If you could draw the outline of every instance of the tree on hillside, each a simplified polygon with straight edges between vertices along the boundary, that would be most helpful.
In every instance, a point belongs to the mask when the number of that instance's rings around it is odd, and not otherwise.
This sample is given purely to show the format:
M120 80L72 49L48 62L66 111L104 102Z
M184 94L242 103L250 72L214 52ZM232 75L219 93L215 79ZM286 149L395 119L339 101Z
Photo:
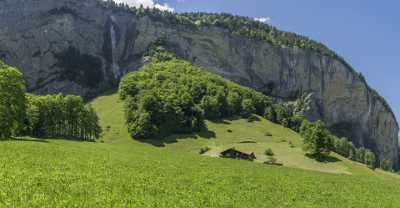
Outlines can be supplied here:
M273 107L272 106L268 106L265 108L264 117L267 119L272 122L276 122L277 121L276 117L276 113Z
M356 151L356 161L360 162L361 163L365 163L365 159L366 149L362 147L361 148L357 148Z
M6 65L0 61L0 138L7 138L20 133L23 131L25 118L25 107L26 103L25 92L25 83L22 74L16 69L12 67Z
M244 99L241 103L242 110L241 114L242 116L247 118L247 117L251 116L251 114L255 113L256 109L254 106L254 104L251 99Z
M329 154L331 150L333 145L332 142L330 135L322 121L318 121L314 123L312 123L305 121L302 125L300 129L301 129L301 134L303 137L303 149L313 156L320 157L325 156Z
M365 160L364 158L365 163L369 168L374 169L375 169L377 164L376 163L376 158L374 153L370 150L366 150L365 155Z
M281 124L289 121L287 121L287 120L289 116L288 117L288 113L287 110L286 110L284 105L280 104L277 104L273 107L275 107L276 117L277 122Z
M392 171L393 169L393 164L390 160L384 159L380 161L380 168L382 168L384 170L388 171Z

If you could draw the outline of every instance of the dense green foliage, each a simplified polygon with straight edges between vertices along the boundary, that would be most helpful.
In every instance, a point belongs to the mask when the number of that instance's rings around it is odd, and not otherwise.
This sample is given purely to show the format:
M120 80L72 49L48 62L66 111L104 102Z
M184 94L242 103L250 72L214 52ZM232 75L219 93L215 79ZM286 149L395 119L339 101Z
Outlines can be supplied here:
M127 123L132 136L136 138L156 137L158 138L176 133L185 133L199 130L203 128L204 118L213 120L233 116L249 116L254 113L262 115L266 106L272 105L272 100L266 96L253 90L246 88L225 80L219 76L209 73L202 69L193 66L188 62L181 60L173 59L168 61L155 61L145 66L139 71L128 74L122 80L120 84L120 97L125 100Z
M22 74L16 69L12 67L6 65L0 61L0 139L8 138L11 136L19 134L23 128L23 126L25 115L25 107L26 103L25 94L25 83L23 79Z
M304 139L304 147L303 145L304 150L308 152L312 155L319 157L328 155L332 149L333 145L333 143L330 136L329 137L329 133L323 123L324 122L318 121L314 123L311 123L305 120L301 126L300 129L300 133L301 135Z
M28 98L29 102L27 110L27 123L26 134L38 137L47 137L57 138L55 137L71 138L83 140L94 140L100 138L101 129L98 123L98 118L96 113L90 105L85 105L81 97L69 95L65 96L61 94L56 95L38 96L29 95Z
M328 155L332 151L333 151L351 160L366 164L369 168L374 169L380 167L385 170L391 170L393 166L389 160L384 160L378 165L378 160L375 155L372 151L363 147L358 148L350 141L346 138L339 138L330 133L323 123L324 122L319 121L312 123L307 120L303 120L299 132L304 139L303 141L304 145L304 150L308 152L312 155L319 157Z
M93 140L100 137L101 129L98 123L98 118L95 112L91 106L85 105L81 97L77 96L65 96L61 94L55 95L40 96L30 95L25 93L25 84L22 74L16 69L6 65L0 61L0 138L7 139L13 136L28 135L38 137L57 137L70 138L84 140Z

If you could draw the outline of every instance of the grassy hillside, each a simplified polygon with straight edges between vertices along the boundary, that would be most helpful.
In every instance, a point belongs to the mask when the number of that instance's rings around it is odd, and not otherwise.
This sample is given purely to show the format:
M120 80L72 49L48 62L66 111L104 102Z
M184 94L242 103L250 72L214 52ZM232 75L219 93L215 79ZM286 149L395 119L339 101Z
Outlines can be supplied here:
M67 141L54 139L44 140L25 138L0 142L0 207L399 207L400 178L395 175L378 171L371 171L364 166L349 161L343 158L337 157L340 161L325 163L318 163L304 156L299 148L300 137L295 133L261 119L252 123L242 120L228 120L217 123L207 122L209 132L204 132L197 135L173 136L161 142L137 141L130 139L124 124L122 104L113 93L93 100L93 107L99 112L100 120L105 132L102 142L92 143ZM254 162L215 158L198 154L199 149L205 146L211 147L210 156L216 155L219 150L234 146L241 149L255 151L259 158ZM261 163L264 159L261 153L268 147L273 149L278 159L288 167L267 166ZM288 141L294 144L294 148L289 148ZM244 141L252 141L258 143L238 143ZM267 131L273 136L266 136ZM226 130L231 128L232 134Z

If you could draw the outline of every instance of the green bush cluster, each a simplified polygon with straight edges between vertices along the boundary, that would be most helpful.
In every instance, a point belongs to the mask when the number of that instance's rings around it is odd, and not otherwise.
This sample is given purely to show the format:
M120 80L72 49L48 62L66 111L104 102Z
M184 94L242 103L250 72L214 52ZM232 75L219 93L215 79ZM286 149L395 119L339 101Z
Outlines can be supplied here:
M82 140L91 141L99 138L102 131L99 125L99 120L95 111L90 105L85 105L81 97L71 95L65 96L61 94L54 95L38 96L32 95L28 95L26 129L25 134L37 137L48 137L55 138L53 137L72 138Z
M328 155L333 148L333 142L329 134L329 132L322 121L318 121L314 123L312 123L306 120L304 120L300 128L300 134L303 138L303 149L311 154L311 155L319 157Z
M351 160L366 164L369 168L374 169L380 167L385 170L392 170L393 164L388 160L384 160L379 163L374 153L370 150L363 147L358 148L350 141L346 138L339 138L330 133L322 121L317 121L313 123L307 120L303 120L299 133L304 138L304 142L303 146L304 150L313 155L319 157L327 156L331 151L335 152Z
M174 58L174 59L166 61L153 61L149 64L144 66L141 70L128 74L121 80L119 92L122 99L125 100L125 108L128 127L131 134L135 138L158 138L177 133L186 133L201 130L204 126L204 119L216 120L233 116L239 116L248 117L254 114L263 115L264 111L267 106L272 106L274 100L251 89L240 86L221 77L207 72L203 69L195 67L188 62Z

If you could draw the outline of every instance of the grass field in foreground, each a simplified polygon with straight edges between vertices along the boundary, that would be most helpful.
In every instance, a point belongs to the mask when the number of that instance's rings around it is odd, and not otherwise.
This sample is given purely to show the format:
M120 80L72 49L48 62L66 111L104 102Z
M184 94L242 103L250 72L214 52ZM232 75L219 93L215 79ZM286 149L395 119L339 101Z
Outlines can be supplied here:
M322 164L321 168L304 158L298 158L298 139L295 134L263 120L252 123L242 120L234 120L229 123L208 123L210 132L202 136L208 137L215 135L215 138L202 138L198 135L190 135L188 139L173 137L158 143L140 142L130 139L123 124L122 104L118 103L115 94L98 98L93 101L93 106L100 111L101 122L105 129L104 142L91 143L60 140L55 139L43 140L24 138L0 142L0 207L400 207L400 182L398 176L388 173L368 170L365 166L354 163L339 157L340 161ZM211 146L211 156L214 151L237 144L242 138L256 140L255 146L246 148L256 149L257 155L268 146L274 150L277 158L290 167L276 167L264 165L260 163L201 156L197 153L200 146ZM279 139L294 141L295 148L290 148ZM272 138L264 138L265 131L270 131ZM336 173L326 173L330 169L341 169ZM315 171L293 168L297 163L300 168L314 169ZM225 128L229 128L234 131L229 135ZM293 157L298 161L291 163Z

